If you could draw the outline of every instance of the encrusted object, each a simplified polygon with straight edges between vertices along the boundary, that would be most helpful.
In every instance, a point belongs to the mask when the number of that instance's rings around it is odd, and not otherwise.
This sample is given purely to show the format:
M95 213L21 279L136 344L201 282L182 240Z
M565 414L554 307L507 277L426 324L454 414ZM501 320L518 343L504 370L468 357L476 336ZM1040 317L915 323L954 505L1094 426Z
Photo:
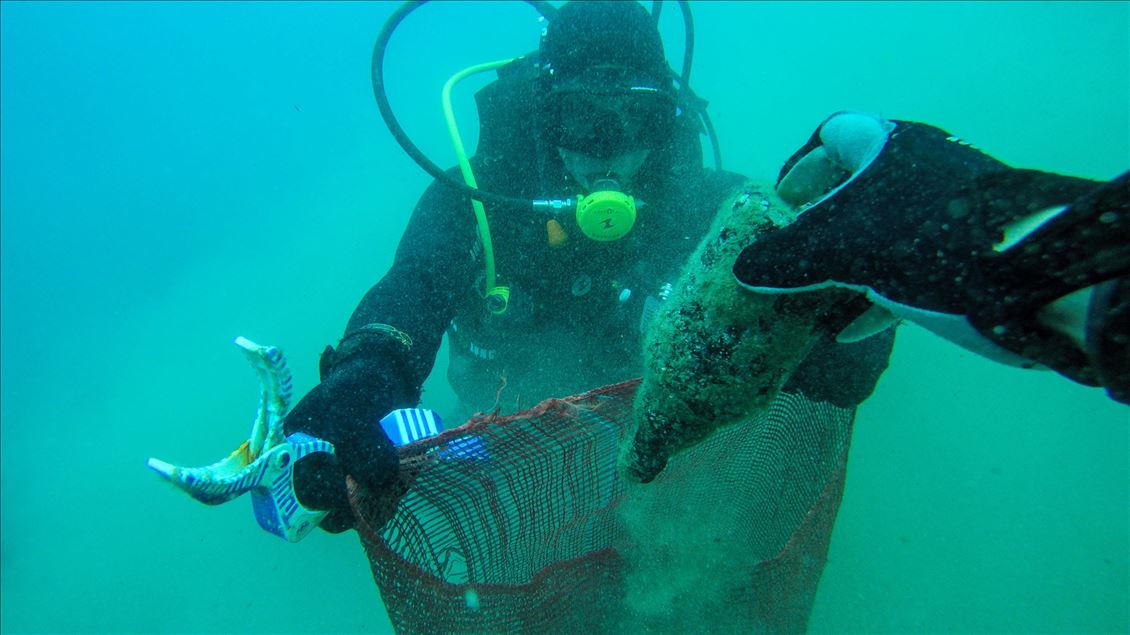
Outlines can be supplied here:
M719 426L738 422L768 406L795 367L819 337L817 321L823 307L831 304L835 297L818 293L789 296L756 295L737 285L731 270L739 252L762 236L792 222L796 213L766 184L747 182L722 206L714 226L690 260L672 295L653 321L645 343L645 371L635 404L635 426L621 450L620 466L631 477L647 483L662 470L670 456L706 437Z

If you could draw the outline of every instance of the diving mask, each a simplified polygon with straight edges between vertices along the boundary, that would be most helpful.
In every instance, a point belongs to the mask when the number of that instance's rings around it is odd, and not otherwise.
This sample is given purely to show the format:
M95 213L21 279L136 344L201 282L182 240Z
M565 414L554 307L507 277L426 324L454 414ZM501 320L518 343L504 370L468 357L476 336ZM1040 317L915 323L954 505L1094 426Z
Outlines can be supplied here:
M543 111L545 137L550 144L593 157L607 159L638 150L655 148L666 142L674 125L676 107L673 98L666 91L646 86L635 86L607 91L596 91L592 89L558 90L547 99Z

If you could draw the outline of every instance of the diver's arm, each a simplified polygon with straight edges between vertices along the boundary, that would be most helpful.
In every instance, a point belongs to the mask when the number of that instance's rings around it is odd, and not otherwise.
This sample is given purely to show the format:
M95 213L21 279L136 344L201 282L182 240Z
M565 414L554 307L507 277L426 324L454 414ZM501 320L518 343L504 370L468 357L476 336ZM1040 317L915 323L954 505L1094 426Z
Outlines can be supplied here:
M435 184L422 196L401 241L391 269L362 299L336 349L327 346L321 361L321 381L294 408L284 422L285 433L303 432L334 443L336 455L314 454L297 462L294 469L295 489L301 503L312 509L328 509L330 513L319 526L334 533L353 527L354 520L346 491L347 474L373 494L396 496L399 464L396 449L377 422L392 409L414 406L419 400L421 385L432 367L441 337L454 312L456 292L471 284L473 232L463 221L472 216L449 189Z
M390 326L410 338L412 345L404 360L406 379L417 386L424 381L432 368L443 334L452 320L458 301L467 294L482 265L477 258L477 235L469 200L442 184L433 183L420 199L397 249L393 264L385 276L366 293L353 313L346 327L346 337L375 324Z
M884 315L910 320L981 355L1019 367L1048 367L1081 384L1104 387L1111 398L1130 404L1130 172L1105 183L1039 171L1012 168L942 130L921 123L889 120L864 113L841 112L829 117L783 167L778 189L783 198L806 209L797 222L739 254L734 270L739 282L758 293L793 294L835 286L864 292L876 306L847 330L857 337Z
M793 369L803 360L813 345L835 327L836 315L854 296L837 290L794 296L774 296L748 293L735 283L731 267L741 249L790 222L795 214L769 186L747 183L721 207L716 224L690 260L674 292L653 321L646 340L644 377L636 397L634 426L621 450L620 467L633 479L646 482L657 476L671 455L702 440L717 427L737 422L770 404Z

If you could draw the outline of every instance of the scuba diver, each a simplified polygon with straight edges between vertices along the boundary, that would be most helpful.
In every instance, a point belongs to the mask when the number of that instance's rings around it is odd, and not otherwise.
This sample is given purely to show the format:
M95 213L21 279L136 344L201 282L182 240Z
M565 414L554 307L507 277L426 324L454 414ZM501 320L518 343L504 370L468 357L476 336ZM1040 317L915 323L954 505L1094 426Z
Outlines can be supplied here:
M617 627L647 616L622 597L631 580L648 580L647 569L624 570L616 561L657 562L650 551L623 556L635 546L661 546L651 531L620 545L625 480L616 472L615 449L630 420L632 393L650 355L642 346L697 246L715 242L720 209L749 211L751 219L789 216L785 203L762 207L750 193L762 186L723 169L705 105L688 86L694 38L688 4L680 1L687 37L681 74L669 68L658 29L658 2L650 13L637 2L568 2L559 7L530 1L547 20L538 51L519 58L477 65L455 74L444 89L446 114L460 166L445 171L426 159L401 130L384 95L382 63L388 40L399 21L423 3L407 3L391 15L374 47L372 86L385 123L410 156L435 178L414 210L388 273L363 296L336 347L327 346L320 360L320 382L290 410L290 375L280 350L237 337L239 346L260 375L260 409L248 439L225 459L202 468L184 468L151 458L147 465L201 502L216 505L250 492L257 522L267 531L295 543L318 527L334 534L357 529L393 622L407 632L446 632L458 618L473 632L512 632L515 620L549 618L551 632L576 632L584 622L603 632L635 632L644 627ZM831 335L810 340L781 391L791 396L778 439L804 444L823 434L831 451L737 463L756 492L724 486L757 513L737 528L757 536L757 549L742 539L724 541L741 547L747 562L727 567L745 601L734 601L734 628L772 621L778 631L803 631L826 555L831 522L790 541L811 508L834 520L843 472L835 470L858 405L871 393L890 356L895 329L886 329L860 342L838 344ZM469 611L422 610L421 597L400 584L405 560L384 548L380 534L405 535L399 524L424 486L419 469L449 465L461 479L477 472L492 482L480 498L492 512L480 520L456 513L443 528L431 521L421 537L444 593L458 593ZM521 611L504 602L484 611L456 580L472 566L510 567L493 540L509 536L508 523L544 522L559 515L593 529L556 538L516 543L534 553L512 556L575 572L601 608L541 584L518 584L502 594L524 603ZM445 332L449 339L449 381L467 413L526 409L554 396L571 405L592 397L613 420L581 407L557 419L578 434L559 439L531 418L525 423L542 435L513 453L491 441L516 428L507 417L479 419L447 436L438 433L434 413L415 408ZM467 159L450 111L450 87L463 76L495 68L499 78L476 93L481 130L475 155ZM751 586L749 572L781 552L787 542L801 562L778 579L762 576ZM529 508L528 500L551 501L559 487L580 497L544 513ZM419 458L405 442L439 434L431 442L453 444ZM486 532L455 547L439 545L479 526ZM715 169L703 167L702 132L714 148ZM513 479L513 471L536 471L547 479ZM599 455L578 449L586 437L600 445ZM703 354L726 353L727 344L710 342ZM560 479L586 481L587 494ZM741 440L748 447L764 440L756 433ZM772 483L788 481L789 501ZM681 488L658 488L683 501ZM525 454L542 440L544 453ZM467 493L444 488L440 497Z
M538 51L499 68L499 79L477 95L482 125L479 148L468 163L480 190L509 195L485 200L492 241L482 239L466 193L437 178L419 200L387 274L362 298L336 348L327 347L320 362L321 379L284 420L286 433L303 432L334 443L337 455L313 454L295 464L295 491L304 507L330 511L319 527L336 534L354 523L346 490L347 473L376 492L393 490L398 468L396 448L376 422L391 410L416 405L445 331L450 339L449 382L469 413L486 412L503 403L513 409L637 377L642 372L641 336L678 277L688 256L710 228L720 203L745 179L738 174L703 168L699 121L685 73L678 87L666 60L655 18L637 2L568 2L548 22ZM893 344L893 331L858 344L837 345L829 338L808 363L807 382L834 384L805 391L853 408L871 392ZM522 200L565 200L577 198L576 214L562 213L560 205L522 206ZM492 264L507 286L493 285Z

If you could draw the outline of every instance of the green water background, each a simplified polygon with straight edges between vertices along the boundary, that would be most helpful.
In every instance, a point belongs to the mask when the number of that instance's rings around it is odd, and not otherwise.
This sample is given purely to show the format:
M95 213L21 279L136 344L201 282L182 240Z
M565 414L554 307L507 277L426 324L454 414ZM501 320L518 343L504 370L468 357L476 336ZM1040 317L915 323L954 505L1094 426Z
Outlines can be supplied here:
M373 39L395 5L384 3L6 3L0 4L0 493L0 631L13 632L387 632L389 625L356 537L317 535L294 547L258 530L245 500L210 509L179 495L143 466L149 455L184 464L211 463L246 438L254 408L255 378L230 342L237 334L285 348L300 395L316 382L316 354L338 337L355 302L386 269L410 210L429 179L399 150L378 118L367 71ZM813 632L1126 632L1129 628L1130 417L1126 408L1050 374L1007 369L980 359L913 327L903 326L889 372L859 414L845 497L811 622ZM1130 6L1126 3L700 3L694 3L697 31L694 85L710 102L728 168L768 180L825 116L839 109L861 109L942 126L1011 164L1107 180L1130 167ZM478 2L429 6L404 24L389 50L389 95L413 139L442 165L454 162L441 125L438 94L445 77L469 64L534 50L540 28L532 10L517 4ZM450 405L442 353L423 403L441 409ZM681 59L681 27L672 4L661 20L672 60ZM457 110L473 142L472 82Z

